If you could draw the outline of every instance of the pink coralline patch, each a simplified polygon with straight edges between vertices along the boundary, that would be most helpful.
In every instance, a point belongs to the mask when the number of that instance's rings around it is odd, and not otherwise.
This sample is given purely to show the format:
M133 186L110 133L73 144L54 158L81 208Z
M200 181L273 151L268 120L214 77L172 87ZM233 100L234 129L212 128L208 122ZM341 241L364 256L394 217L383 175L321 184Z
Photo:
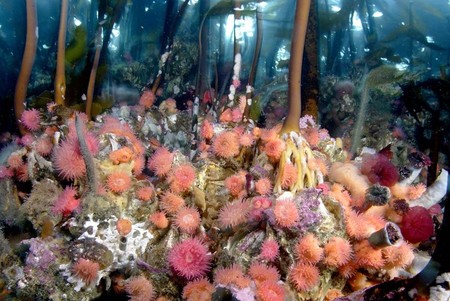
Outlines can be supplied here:
M290 227L294 226L297 222L299 218L299 216L297 208L295 203L291 200L279 200L281 201L277 201L274 208L274 212L276 221L280 226L285 227Z
M178 275L189 280L205 276L210 268L210 263L211 259L206 245L197 238L188 238L177 244L169 251L168 258L169 264Z
M77 142L73 138L62 141L60 145L56 147L53 152L52 160L55 168L63 179L70 180L83 177L86 172L86 167L83 159L80 152L79 147Z
M151 90L145 90L141 96L139 102L140 105L145 107L146 108L150 108L153 106L155 99L156 101L156 97L154 94Z
M272 239L266 239L263 243L261 247L260 257L268 261L274 261L279 255L279 245L276 240Z
M327 243L324 247L324 263L329 266L334 267L339 267L349 262L352 256L352 247L349 241L343 238L339 237L332 237Z
M123 172L114 172L110 174L109 174L107 178L106 184L108 189L112 191L112 192L119 193L125 192L127 190L131 187L131 178L127 173Z
M403 217L401 226L401 230L404 238L411 243L417 243L429 239L434 232L434 224L431 215L427 209L420 206L416 206L409 209L408 211Z
M164 147L159 147L151 157L148 162L147 164L148 168L154 172L157 176L162 177L169 173L170 170L172 166L173 157L174 155L168 149Z
M298 291L303 292L307 291L311 289L316 286L319 282L319 272L318 268L312 265L298 263L290 270L288 277L291 283L295 286Z
M229 267L221 267L216 270L214 276L214 282L217 286L219 284L223 286L235 286L242 289L249 286L251 282L249 278L245 276L241 265L235 263Z
M214 129L211 123L206 119L202 122L202 124L200 130L200 136L204 139L209 140L213 138L214 134Z
M278 138L274 139L272 139L267 142L264 147L264 151L270 159L277 161L281 158L281 154L285 149L286 146L284 141Z
M129 301L151 301L155 299L155 294L152 283L148 279L143 276L140 276L131 278L126 282L125 287L126 292L129 297Z
M199 212L196 209L188 207L184 207L179 210L176 214L174 222L177 228L179 228L182 232L190 234L194 234L195 232L198 228L201 220Z
M183 294L182 296L184 300L191 301L210 301L215 290L214 286L205 278L194 280L187 283L183 290Z
M223 206L220 210L218 219L220 227L224 228L229 227L234 227L238 225L247 221L247 218L252 208L251 203L246 200L235 200L234 202L228 203Z
M168 177L168 181L170 185L171 190L176 193L181 193L189 190L194 182L195 181L196 173L194 167L190 164L182 164L173 168Z
M233 197L238 197L244 193L245 191L245 187L246 181L245 177L239 174L238 174L227 177L225 180L225 186L229 192Z
M22 114L20 120L23 125L29 130L31 131L35 131L39 129L40 127L40 113L38 110L34 109L29 109L31 110L25 110Z
M92 284L97 280L99 268L100 268L99 263L87 259L81 258L73 265L72 270L75 276L80 279L84 281L88 286Z
M303 237L299 240L295 247L295 252L297 260L302 263L309 264L316 264L322 259L324 250L320 246L318 239L312 233L308 233Z
M52 140L48 137L42 137L37 139L35 144L35 148L39 155L46 156L48 155L52 152L53 146Z
M372 184L378 183L384 186L388 186L389 187L393 185L397 182L399 174L397 169L385 156L378 154L372 155L365 155L362 162L361 169L362 174L366 175Z
M262 195L266 195L271 192L272 186L271 182L269 178L261 178L255 182L255 189L258 194Z
M180 196L171 192L166 192L161 198L160 205L162 209L166 212L170 214L174 214L185 205L185 203L184 199Z
M54 204L53 207L52 211L57 214L61 214L65 217L68 216L79 207L80 204L80 200L75 197L77 193L76 189L72 187L66 187L63 192L59 194L57 199Z
M212 144L214 154L225 159L234 157L238 155L240 150L239 140L239 136L235 132L229 131L224 131L217 135L213 142L213 146Z
M291 163L286 163L284 167L281 179L281 185L283 189L287 189L296 183L298 176L298 172L296 167Z

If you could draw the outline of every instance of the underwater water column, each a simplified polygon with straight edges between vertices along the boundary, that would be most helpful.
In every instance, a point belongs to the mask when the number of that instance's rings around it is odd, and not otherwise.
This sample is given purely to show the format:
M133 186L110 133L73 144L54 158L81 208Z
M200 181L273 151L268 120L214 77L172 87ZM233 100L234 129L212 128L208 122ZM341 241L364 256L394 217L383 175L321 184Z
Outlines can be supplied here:
M14 108L16 120L19 121L21 116L25 109L25 104L24 104L27 92L27 88L29 81L35 58L37 46L37 21L36 4L34 0L26 0L27 22L26 40L24 54L23 53L22 63L15 89L14 102ZM18 126L21 133L24 134L26 130L18 121Z
M301 79L302 61L309 13L311 0L298 0L296 6L294 25L292 37L289 67L288 92L288 114L284 122L281 132L286 133L293 131L298 133L300 130L299 125L299 121L301 113Z

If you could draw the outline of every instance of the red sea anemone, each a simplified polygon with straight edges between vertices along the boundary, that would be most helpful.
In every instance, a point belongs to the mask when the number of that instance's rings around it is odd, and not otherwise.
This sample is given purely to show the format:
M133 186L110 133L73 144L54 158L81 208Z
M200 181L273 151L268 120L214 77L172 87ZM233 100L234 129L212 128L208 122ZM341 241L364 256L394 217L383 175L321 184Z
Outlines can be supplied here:
M155 298L155 294L152 283L148 279L143 276L138 277L134 277L129 279L125 285L125 290L130 298L129 297L129 301L151 301Z
M39 111L35 109L30 109L32 110L26 110L22 113L21 118L20 120L25 127L29 130L31 131L35 131L39 129L40 127L40 115Z
M290 281L294 284L298 291L302 292L307 291L311 289L319 283L319 272L318 268L312 265L297 263L292 269L289 273L288 277Z
M72 270L76 277L82 280L87 284L85 285L89 285L93 283L97 280L99 268L99 263L87 259L81 258L73 265Z
M390 187L396 183L398 179L399 174L397 169L385 156L378 154L372 155L367 155L363 157L361 168L361 172L368 177L369 181L373 184L378 183L381 185Z
M188 238L177 244L169 251L168 260L170 265L178 275L190 280L200 277L205 276L206 272L210 269L210 263L211 259L206 245L197 238Z
M408 211L403 217L401 226L401 230L404 238L408 241L412 243L417 243L429 239L434 232L434 224L431 215L427 209L423 207L419 206L414 206L416 207L411 207Z

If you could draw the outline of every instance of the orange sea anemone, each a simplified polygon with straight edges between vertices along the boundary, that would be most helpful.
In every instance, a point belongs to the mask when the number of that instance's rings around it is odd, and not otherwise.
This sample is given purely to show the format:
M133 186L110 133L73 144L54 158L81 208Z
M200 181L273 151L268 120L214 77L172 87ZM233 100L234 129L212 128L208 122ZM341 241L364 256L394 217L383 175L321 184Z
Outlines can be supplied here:
M87 284L85 285L90 285L96 281L98 276L99 267L100 267L99 263L87 259L81 258L73 265L72 270L73 272L76 277L82 280Z
M284 141L278 138L274 139L272 139L267 142L266 143L264 147L264 151L269 158L273 160L278 161L280 158L282 153L285 149L286 145Z
M266 281L259 285L256 291L257 300L262 301L284 301L285 299L285 290L283 286L277 282L273 281Z
M231 176L230 176L225 179L225 186L232 196L237 198L238 197L245 191L245 187L246 181L245 176L244 176L240 174L236 174Z
M364 241L359 242L354 245L355 258L354 259L357 266L363 268L368 268L379 269L383 267L385 263L384 258L383 260L382 250L373 248L367 240L362 240Z
M110 152L109 157L110 160L116 165L122 163L126 163L132 160L133 156L133 151L128 147L123 147L114 151Z
M239 136L235 132L231 131L224 131L219 134L215 138L212 145L214 154L225 159L234 157L238 155L240 150L239 140Z
M155 212L149 216L149 221L153 223L156 227L160 229L164 229L168 227L169 223L169 221L164 213L165 212Z
M173 168L168 177L168 182L170 183L170 187L173 192L178 193L184 192L190 189L195 180L196 176L196 172L194 168L191 164L185 163L187 164L182 164Z
M125 290L129 297L129 301L144 301L142 300L150 301L154 300L155 294L152 283L146 277L142 276L133 277L128 280L125 286Z
M180 196L171 192L166 192L161 198L160 205L163 210L167 213L172 214L174 214L185 205L185 200Z
M281 185L283 189L287 189L296 183L298 175L298 173L297 169L293 164L289 162L290 163L286 163L282 172L281 183Z
M182 297L187 301L210 301L215 290L214 286L205 278L202 278L188 282L184 288Z
M251 284L251 280L245 276L241 265L235 263L229 267L220 267L215 271L214 276L214 282L216 285L219 284L224 286L233 285L241 289L247 287Z
M272 187L271 180L268 178L265 177L260 179L255 182L255 189L257 193L261 195L265 195L269 193L271 191Z
M301 292L307 291L311 289L316 286L319 282L319 271L317 267L312 265L297 263L292 269L289 273L288 277L291 283L295 285L296 289Z
M264 264L255 262L254 261L249 268L248 273L251 278L255 281L256 286L260 286L263 282L267 281L271 281L276 282L280 279L280 276L278 271L277 268L273 267L267 266Z
M153 188L149 186L139 188L136 192L136 196L139 200L144 201L150 201L152 197L153 193Z
M167 148L163 147L159 147L155 152L148 161L147 165L150 170L152 171L159 177L165 176L170 170L172 166L172 162L173 160L174 154L170 152Z
M324 258L324 262L327 266L337 267L341 266L347 263L351 259L352 253L352 247L349 241L343 238L339 237L332 237L327 243L324 248L325 257Z
M132 228L132 224L130 220L125 218L121 218L117 221L116 225L116 228L118 232L121 236L125 236L129 234L131 232Z
M298 210L294 201L290 200L279 200L281 201L277 201L274 208L274 212L276 221L280 226L285 227L291 227L295 225L298 221L299 219L299 215Z

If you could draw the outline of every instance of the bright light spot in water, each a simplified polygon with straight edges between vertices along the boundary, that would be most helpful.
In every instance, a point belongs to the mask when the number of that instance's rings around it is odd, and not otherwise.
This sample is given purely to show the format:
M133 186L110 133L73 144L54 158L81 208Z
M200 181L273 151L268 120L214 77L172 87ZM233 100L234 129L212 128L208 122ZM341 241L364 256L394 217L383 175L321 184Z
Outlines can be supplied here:
M145 7L145 11L146 13L149 9L149 7Z
M396 69L398 69L400 71L404 71L408 69L408 64L404 63L400 63L395 65Z
M45 44L44 44L41 46L45 49L49 49L51 47L49 46Z
M383 13L379 11L375 12L374 12L372 16L376 18L378 17L382 17L383 15Z
M80 26L82 24L81 20L80 20L76 18L74 18L74 22L75 26Z
M435 43L435 42L433 38L434 37L428 36L426 36L426 39L428 43Z
M334 12L339 12L341 9L339 6L333 5L331 7L331 11Z
M113 29L112 32L112 33L114 37L118 37L120 35L120 31L118 27L117 29Z

